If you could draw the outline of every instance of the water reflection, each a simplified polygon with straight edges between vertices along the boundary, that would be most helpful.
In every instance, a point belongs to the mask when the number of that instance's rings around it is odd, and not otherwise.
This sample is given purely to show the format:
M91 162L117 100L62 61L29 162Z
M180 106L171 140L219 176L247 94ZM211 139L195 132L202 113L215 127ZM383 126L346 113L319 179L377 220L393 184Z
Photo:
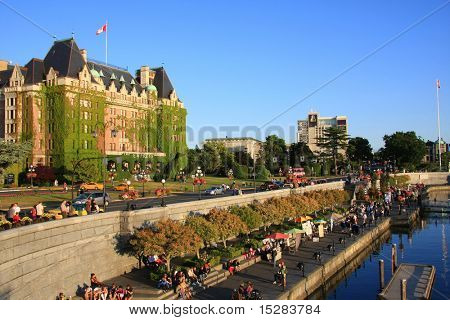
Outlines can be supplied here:
M448 243L450 236L450 219L448 215L444 216L440 215L433 215L426 217L418 222L413 230L403 229L395 229L385 234L371 247L350 263L334 277L325 283L323 287L310 295L309 299L332 299L345 300L376 299L379 292L379 277L378 264L379 258L384 260L385 283L387 284L392 277L391 262L391 244L396 244L399 249L398 263L408 263L431 264L436 267L436 276L431 299L450 299L450 287L448 281L450 274L449 266Z

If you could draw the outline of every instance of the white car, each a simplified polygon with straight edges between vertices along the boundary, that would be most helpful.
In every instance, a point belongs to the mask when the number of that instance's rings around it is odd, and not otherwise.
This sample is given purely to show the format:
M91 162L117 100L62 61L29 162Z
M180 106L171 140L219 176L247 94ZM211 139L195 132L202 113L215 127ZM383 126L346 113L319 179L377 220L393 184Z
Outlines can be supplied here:
M204 193L207 195L216 195L223 194L224 192L223 188L221 187L212 187L210 188L205 190Z

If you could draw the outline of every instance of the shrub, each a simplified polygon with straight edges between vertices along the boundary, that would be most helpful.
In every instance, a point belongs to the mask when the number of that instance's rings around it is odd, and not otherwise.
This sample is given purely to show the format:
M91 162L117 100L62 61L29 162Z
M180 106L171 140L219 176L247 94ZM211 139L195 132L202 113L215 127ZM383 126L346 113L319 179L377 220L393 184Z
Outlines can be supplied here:
M152 282L156 282L159 281L166 272L166 269L164 265L160 265L157 269L154 269L150 271L150 279Z
M223 257L225 258L232 259L237 257L243 254L244 251L242 247L228 247L223 250Z

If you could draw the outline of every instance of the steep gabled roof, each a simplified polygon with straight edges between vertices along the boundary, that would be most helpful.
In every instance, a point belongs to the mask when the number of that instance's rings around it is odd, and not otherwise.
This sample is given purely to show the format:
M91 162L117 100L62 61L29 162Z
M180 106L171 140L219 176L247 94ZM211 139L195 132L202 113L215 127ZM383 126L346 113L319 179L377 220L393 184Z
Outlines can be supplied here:
M85 64L84 60L76 43L73 38L65 39L66 40L55 41L44 59L44 71L46 75L52 66L54 70L59 71L59 76L63 77L67 77L78 78L78 73L81 71Z
M14 70L9 68L6 70L0 71L0 88L2 88L8 84L13 71Z
M34 58L33 58L24 66L26 67L27 71L25 78L25 84L33 84L40 83L45 79L44 66L44 61L40 59Z
M121 88L122 84L120 80L124 80L123 84L124 84L129 93L133 87L132 82L133 79L135 84L134 87L139 94L142 90L142 87L134 78L128 71L110 66L105 65L97 62L92 61L88 59L88 66L90 70L94 69L98 72L102 72L103 76L102 78L104 83L107 89L109 87L112 81L115 83L116 88ZM112 74L114 74L113 80L111 78Z
M165 98L169 99L170 98L170 94L174 89L170 80L164 68L163 67L159 67L157 68L152 68L153 71L155 71L155 77L153 83L157 88L158 92L158 98Z

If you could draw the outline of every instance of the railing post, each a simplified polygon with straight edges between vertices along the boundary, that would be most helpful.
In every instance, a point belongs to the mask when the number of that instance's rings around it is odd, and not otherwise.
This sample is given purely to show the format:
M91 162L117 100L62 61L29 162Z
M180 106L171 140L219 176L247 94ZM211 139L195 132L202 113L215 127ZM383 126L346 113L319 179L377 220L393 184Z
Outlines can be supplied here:
M407 300L407 294L406 296L407 288L407 281L406 279L402 279L400 284L401 288L401 300Z
M391 250L391 256L392 274L394 273L397 267L397 248L396 244L393 244Z
M385 279L384 274L384 260L380 259L379 262L379 272L380 290L384 289L384 283Z

